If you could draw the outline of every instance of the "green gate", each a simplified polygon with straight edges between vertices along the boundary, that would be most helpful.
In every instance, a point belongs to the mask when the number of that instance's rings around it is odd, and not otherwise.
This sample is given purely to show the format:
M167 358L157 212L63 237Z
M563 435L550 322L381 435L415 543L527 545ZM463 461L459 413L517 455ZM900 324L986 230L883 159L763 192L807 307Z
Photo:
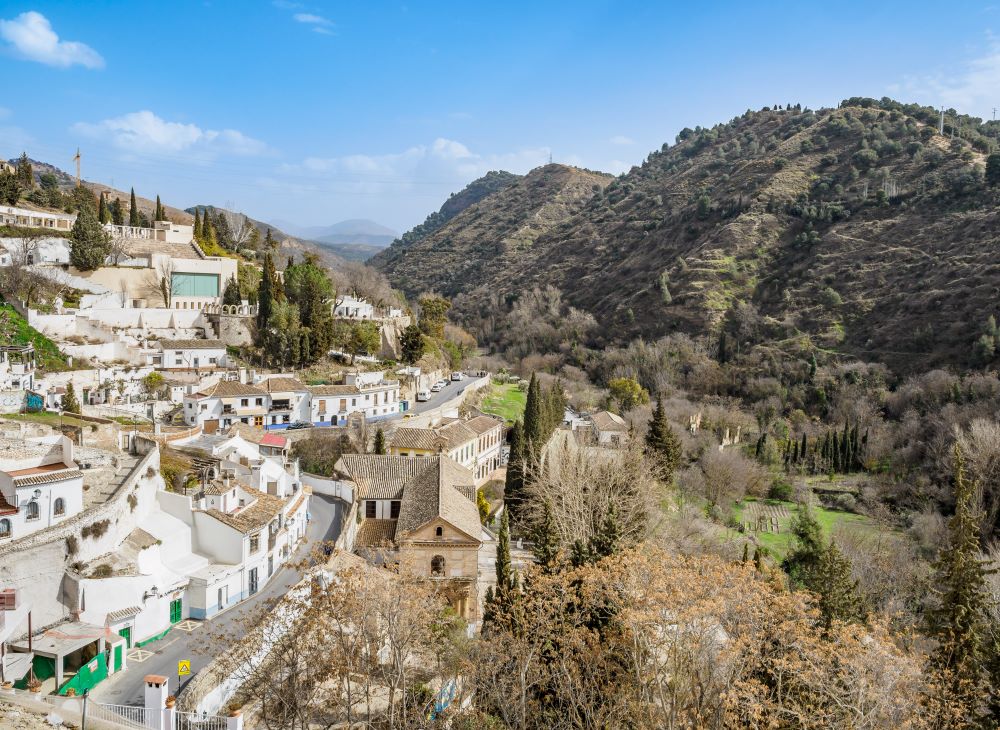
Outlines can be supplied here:
M114 646L114 671L116 672L121 670L122 666L123 644L119 643Z
M131 626L130 626L119 629L118 634L126 640L126 645L128 649L132 648L131 631Z
M106 657L104 653L100 653L87 663L80 667L76 674L57 690L57 694L65 695L70 688L76 689L76 696L82 696L86 690L92 688L108 677Z
M178 623L182 618L182 599L175 599L170 602L170 623L173 624Z

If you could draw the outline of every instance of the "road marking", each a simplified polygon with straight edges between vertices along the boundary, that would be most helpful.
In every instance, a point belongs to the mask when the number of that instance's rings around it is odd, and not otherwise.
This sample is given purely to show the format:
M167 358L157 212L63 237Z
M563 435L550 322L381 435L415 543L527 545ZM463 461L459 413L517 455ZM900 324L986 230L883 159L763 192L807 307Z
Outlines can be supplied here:
M192 632L200 627L200 623L190 620L184 620L174 626L175 629L177 629L188 632Z
M128 652L126 656L127 656L128 661L141 663L152 657L154 652L141 648L137 648Z

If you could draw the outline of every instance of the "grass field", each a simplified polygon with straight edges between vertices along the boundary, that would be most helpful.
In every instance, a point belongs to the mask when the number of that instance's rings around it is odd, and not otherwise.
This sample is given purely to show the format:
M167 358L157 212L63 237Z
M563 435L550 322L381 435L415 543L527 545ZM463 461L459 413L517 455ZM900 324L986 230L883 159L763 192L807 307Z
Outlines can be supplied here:
M51 412L38 412L36 413L22 413L0 414L0 417L8 419L42 424L57 428L61 425L87 427L95 424L74 418L71 416L60 416L59 414Z
M526 403L526 393L519 390L516 384L502 384L492 383L488 394L484 398L481 408L484 412L501 417L511 423L519 419L523 416Z
M734 506L734 516L737 521L743 521L744 516L753 504L765 505L784 509L787 515L778 518L779 532L749 532L748 535L754 535L779 561L789 551L793 538L791 531L791 525L798 508L797 503L772 500L747 500ZM872 531L879 529L866 517L848 512L831 510L816 506L813 510L814 516L828 538L836 527L844 527L854 530Z

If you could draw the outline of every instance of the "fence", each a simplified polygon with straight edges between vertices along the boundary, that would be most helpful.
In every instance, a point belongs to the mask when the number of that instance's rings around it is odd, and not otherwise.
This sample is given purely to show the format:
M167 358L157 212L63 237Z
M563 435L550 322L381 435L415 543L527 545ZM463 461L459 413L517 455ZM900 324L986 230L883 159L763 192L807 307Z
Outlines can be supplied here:
M176 730L227 730L228 724L228 718L216 715L208 715L207 713L185 712L176 712Z
M148 714L146 708L126 705L112 704L106 704L90 701L87 707L88 720L94 719L113 724L117 724L135 730L145 730L150 727Z

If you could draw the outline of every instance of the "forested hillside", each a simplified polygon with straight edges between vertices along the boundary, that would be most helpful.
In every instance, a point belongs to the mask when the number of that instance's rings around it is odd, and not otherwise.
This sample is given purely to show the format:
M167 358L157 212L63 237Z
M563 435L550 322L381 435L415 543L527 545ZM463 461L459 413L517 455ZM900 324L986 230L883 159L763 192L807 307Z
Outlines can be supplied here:
M973 365L992 360L987 319L994 307L998 266L994 254L1000 228L1000 193L985 180L986 158L1000 132L1000 124L948 114L942 136L935 110L883 100L850 99L837 108L814 111L794 107L751 111L710 129L684 129L673 144L650 154L644 164L606 185L600 176L580 173L569 205L557 200L564 187L536 183L527 195L525 182L484 199L415 246L372 261L409 294L433 289L455 297L453 314L488 340L526 292L554 287L564 303L593 316L597 325L589 334L595 344L627 342L637 336L656 338L679 330L732 348L767 343L774 355L804 358L814 351L884 362L901 372L944 364ZM561 214L536 227L537 213L555 205ZM531 172L526 182L557 175L555 165Z

